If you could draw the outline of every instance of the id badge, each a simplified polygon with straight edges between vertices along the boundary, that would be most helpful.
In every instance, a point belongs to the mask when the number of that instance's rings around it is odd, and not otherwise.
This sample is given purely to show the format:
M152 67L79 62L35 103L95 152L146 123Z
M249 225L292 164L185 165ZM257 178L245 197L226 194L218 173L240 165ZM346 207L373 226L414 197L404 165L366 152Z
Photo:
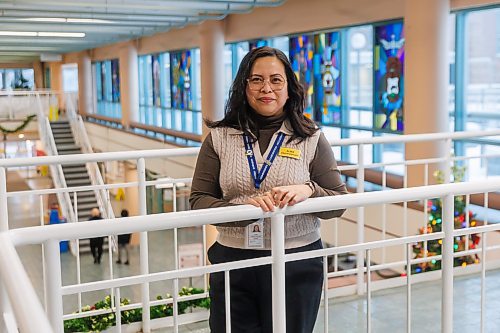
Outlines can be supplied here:
M259 220L251 224L246 227L246 247L249 249L260 249L264 247L264 226L263 219L259 219Z

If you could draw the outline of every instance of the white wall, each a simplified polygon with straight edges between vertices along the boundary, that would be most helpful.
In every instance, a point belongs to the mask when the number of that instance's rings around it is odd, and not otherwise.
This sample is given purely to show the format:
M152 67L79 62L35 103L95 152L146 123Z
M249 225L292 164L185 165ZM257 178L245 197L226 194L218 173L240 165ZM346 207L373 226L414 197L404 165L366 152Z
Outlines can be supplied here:
M115 129L87 122L85 124L92 147L96 148L103 152L124 151L152 149L174 149L179 148L174 145L161 142ZM178 157L167 159L146 159L146 169L162 175L174 178L179 178L192 177L196 160L196 156L190 157Z

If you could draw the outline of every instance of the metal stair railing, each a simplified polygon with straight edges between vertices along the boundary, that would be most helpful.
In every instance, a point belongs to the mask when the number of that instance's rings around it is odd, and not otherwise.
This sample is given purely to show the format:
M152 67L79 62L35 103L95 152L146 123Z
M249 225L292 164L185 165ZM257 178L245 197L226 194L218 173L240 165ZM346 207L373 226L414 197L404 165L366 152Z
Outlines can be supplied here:
M82 153L94 153L86 131L82 117L76 113L74 98L74 94L65 94L66 109L66 113L76 144L81 147ZM94 190L98 205L103 217L107 219L114 219L115 217L109 194L109 190L102 187L97 190ZM97 162L89 162L85 163L90 179L92 185L105 185L100 169ZM117 251L117 236L108 236L108 249L111 258L111 251ZM111 261L109 267L111 274L113 274L113 269ZM75 197L75 212L76 210L77 200Z
M37 112L38 124L40 134L40 138L44 146L46 152L50 155L57 156L58 154L55 142L47 115L45 114L40 96L37 94L36 96L38 104ZM57 193L57 197L63 213L66 217L68 222L73 222L78 221L72 208L71 200L68 192L63 193ZM52 179L56 188L67 188L67 186L61 164L55 165L49 165L51 173Z

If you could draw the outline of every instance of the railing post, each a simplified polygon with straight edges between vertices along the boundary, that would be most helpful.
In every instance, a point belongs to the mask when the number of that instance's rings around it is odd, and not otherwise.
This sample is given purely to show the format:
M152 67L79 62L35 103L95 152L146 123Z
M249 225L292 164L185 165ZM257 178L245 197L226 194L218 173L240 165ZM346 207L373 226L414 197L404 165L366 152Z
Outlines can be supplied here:
M454 251L454 239L453 235L454 227L454 194L448 194L442 198L443 202L442 207L442 224L444 235L442 247L442 329L442 333L451 333L453 329L453 275L454 259L453 255ZM446 143L446 150L447 157L444 169L444 183L450 183L452 171L452 164L451 152L452 140L447 138Z
M273 332L286 332L286 302L285 269L285 251L284 214L278 213L271 218L271 241L273 262L272 267L272 290L273 328Z
M7 201L6 178L6 171L4 167L0 167L0 232L7 231L8 229L8 208ZM3 285L0 280L0 315L2 318L4 313L11 313L12 311L9 301L7 293ZM2 332L5 328L0 325L0 329ZM1 319L0 323L5 320Z
M4 167L0 167L0 232L9 230L8 221L8 212L7 197L6 180L7 182L6 175L6 170Z
M454 259L453 255L454 251L454 239L453 235L454 225L454 196L451 193L443 198L443 219L442 221L444 236L442 247L442 333L452 333L453 329L453 273Z
M0 332L7 332L7 324L5 320L5 315L10 314L12 314L12 309L10 305L9 300L6 289L1 280L0 282Z
M357 193L363 193L364 191L365 166L364 159L364 145L359 143L358 148L358 163L357 176ZM364 292L364 251L358 251L356 256L357 260L357 294L361 296ZM364 206L357 207L357 240L358 244L364 243Z
M63 307L61 287L62 287L61 267L59 243L59 240L49 240L44 243L44 252L46 267L46 279L44 282L46 286L47 314L51 324L55 332L60 333L64 332L63 325Z
M138 189L139 199L139 215L143 216L147 215L146 187L145 166L145 162L144 158L139 158L137 162ZM150 333L151 329L150 327L149 286L148 282L141 285L141 301L143 310L142 313L142 327L144 333ZM148 239L147 232L140 232L140 273L144 275L149 273L148 256Z

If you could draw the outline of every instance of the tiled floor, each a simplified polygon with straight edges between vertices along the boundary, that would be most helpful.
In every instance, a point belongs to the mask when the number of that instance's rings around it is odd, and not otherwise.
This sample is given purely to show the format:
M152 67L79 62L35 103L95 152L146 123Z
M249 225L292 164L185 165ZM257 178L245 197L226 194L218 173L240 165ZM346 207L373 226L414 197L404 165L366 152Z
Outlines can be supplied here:
M480 332L480 288L481 282L479 276L455 277L454 290L454 333L473 333ZM372 296L372 332L406 332L406 289L403 287L374 292ZM439 282L428 282L412 286L412 332L440 332L441 304L441 290ZM329 302L329 332L349 333L366 332L366 298L352 297L333 298ZM155 272L173 268L173 231L149 232L150 271ZM39 225L39 198L33 197L11 198L8 203L10 228ZM490 333L500 332L500 270L487 272L486 283L487 292L486 297L485 332ZM26 246L19 249L20 255L39 295L43 298L41 246ZM95 281L110 278L107 252L101 265L94 264L89 254L83 255L81 260L82 282ZM139 249L134 247L131 251L131 266L113 264L114 276L131 276L139 273ZM70 253L62 253L63 285L76 283L76 260ZM180 244L201 240L201 233L199 228L179 231L179 240ZM172 287L170 283L156 283L151 285L150 291L151 299L160 294L171 293ZM179 332L209 332L207 321L183 326ZM91 304L103 298L106 292L82 294L82 304ZM139 302L139 286L122 289L122 296ZM77 309L77 296L64 298L64 309L67 314ZM314 333L324 332L323 322L323 307L321 307ZM31 186L47 187L47 180L37 178L26 181ZM204 283L200 277L193 281L193 285L201 287ZM173 332L173 329L161 329L154 332ZM191 283L187 280L181 282L181 286Z

